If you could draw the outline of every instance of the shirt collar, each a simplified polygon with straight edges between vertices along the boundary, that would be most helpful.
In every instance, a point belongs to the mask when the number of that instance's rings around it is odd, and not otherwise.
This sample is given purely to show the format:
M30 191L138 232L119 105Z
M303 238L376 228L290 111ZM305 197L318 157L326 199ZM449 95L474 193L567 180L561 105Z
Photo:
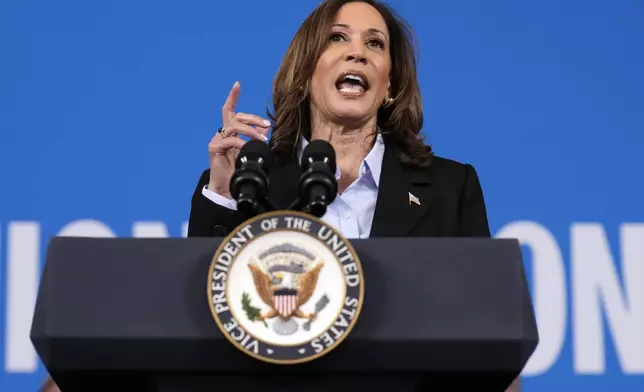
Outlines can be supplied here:
M384 142L381 134L377 133L376 139L372 148L365 158L361 165L359 174L360 176L369 175L377 187L379 186L381 172L384 153ZM299 146L297 152L298 162L301 162L302 155L304 150L309 143L309 141L304 137L300 137ZM336 179L340 179L340 170L338 166L336 166L336 174L335 172Z

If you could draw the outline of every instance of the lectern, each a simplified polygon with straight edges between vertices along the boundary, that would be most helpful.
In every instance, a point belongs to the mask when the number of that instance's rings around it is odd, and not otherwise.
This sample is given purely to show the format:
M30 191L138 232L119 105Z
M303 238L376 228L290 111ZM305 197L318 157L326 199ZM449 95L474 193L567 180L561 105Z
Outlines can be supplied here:
M60 237L51 239L37 299L31 334L31 339L40 358L63 392L86 391L231 391L453 391L462 388L480 391L503 391L520 372L538 344L538 334L518 242L510 239L375 238L351 241L363 265L365 286L363 308L355 327L341 345L324 357L299 365L278 365L262 362L236 349L220 332L209 310L206 285L209 266L221 240L214 238L103 238Z

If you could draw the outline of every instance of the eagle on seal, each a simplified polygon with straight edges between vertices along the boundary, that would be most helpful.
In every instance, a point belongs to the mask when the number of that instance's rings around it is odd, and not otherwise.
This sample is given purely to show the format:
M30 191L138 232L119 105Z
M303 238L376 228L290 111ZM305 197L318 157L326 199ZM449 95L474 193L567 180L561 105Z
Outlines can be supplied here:
M292 279L292 274L286 273L281 276L277 274L278 280L274 279L255 264L249 264L248 266L252 274L257 293L261 300L271 309L266 313L258 316L260 320L270 319L278 316L284 320L294 317L306 319L314 319L315 313L306 314L299 308L310 299L316 287L319 277L320 272L324 264L320 262L294 279ZM290 290L293 294L294 300L294 304L290 307L291 311L284 313L278 311L276 304L276 298L283 290Z
M253 263L248 264L258 296L271 309L264 314L255 315L255 320L263 321L274 318L272 329L280 335L291 335L299 329L299 325L292 317L313 321L316 316L315 312L307 314L300 309L312 296L316 288L321 270L324 265L315 255L304 247L289 243L282 243L271 247L258 255L259 260Z

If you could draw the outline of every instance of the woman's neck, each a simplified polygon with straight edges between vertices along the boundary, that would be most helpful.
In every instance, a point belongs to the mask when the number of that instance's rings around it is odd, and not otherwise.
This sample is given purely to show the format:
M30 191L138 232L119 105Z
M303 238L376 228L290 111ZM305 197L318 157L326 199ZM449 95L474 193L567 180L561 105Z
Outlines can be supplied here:
M349 127L342 125L326 122L318 122L313 125L311 131L311 139L320 139L325 140L331 144L335 151L336 155L336 162L341 171L341 176L338 182L338 192L342 194L350 184L358 178L360 165L372 148L375 138L375 133L376 125L375 120L360 127Z

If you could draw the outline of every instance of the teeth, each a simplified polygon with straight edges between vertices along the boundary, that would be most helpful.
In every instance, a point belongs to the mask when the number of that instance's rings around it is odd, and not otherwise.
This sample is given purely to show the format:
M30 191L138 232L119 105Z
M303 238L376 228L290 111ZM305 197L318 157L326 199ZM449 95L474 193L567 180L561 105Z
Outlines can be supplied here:
M345 75L345 80L354 80L358 82L359 84L364 85L364 81L360 76L356 75L347 75L346 77Z
M336 86L341 93L354 94L363 94L367 88L367 84L364 78L356 74L346 74Z
M351 87L346 86L342 86L339 90L340 92L347 93L360 93L364 92L364 90L361 86L355 87L351 86Z

